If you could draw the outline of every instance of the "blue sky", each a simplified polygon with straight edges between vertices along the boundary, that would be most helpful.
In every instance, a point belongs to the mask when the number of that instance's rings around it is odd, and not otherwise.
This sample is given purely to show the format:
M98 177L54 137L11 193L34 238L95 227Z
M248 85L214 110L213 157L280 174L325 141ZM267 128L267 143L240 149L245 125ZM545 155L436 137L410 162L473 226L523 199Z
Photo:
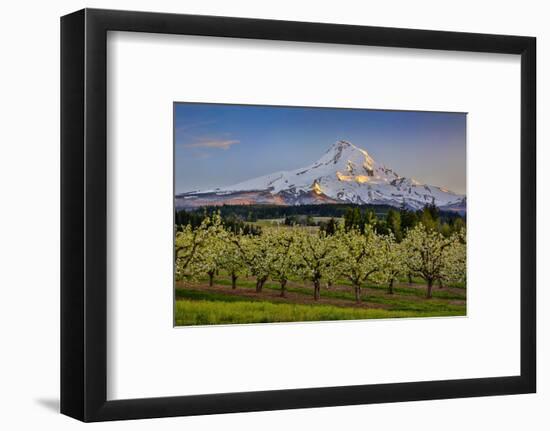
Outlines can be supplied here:
M337 140L346 140L367 151L377 161L390 167L402 176L411 177L431 185L442 186L459 193L466 193L466 114L410 111L319 108L302 108L263 106L177 103L174 110L175 164L176 193L228 185L277 171L296 169L314 162Z

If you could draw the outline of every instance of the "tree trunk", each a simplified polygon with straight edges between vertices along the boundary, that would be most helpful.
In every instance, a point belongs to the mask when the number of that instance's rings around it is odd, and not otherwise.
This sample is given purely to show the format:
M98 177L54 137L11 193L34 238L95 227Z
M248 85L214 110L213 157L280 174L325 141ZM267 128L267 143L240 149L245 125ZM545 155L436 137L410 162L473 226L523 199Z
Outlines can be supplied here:
M237 285L236 286L237 279L237 275L233 272L231 275L232 289L236 289Z
M361 289L360 284L354 284L355 300L358 303L362 302L361 301Z
M330 289L333 285L332 281L328 281L327 284L327 289Z
M319 300L320 298L320 280L315 280L314 283L314 300Z
M388 288L388 292L389 294L393 294L394 293L393 290L394 279L392 278L389 283Z
M428 299L432 298L432 293L433 281L432 279L428 279L427 282L427 292L426 296Z
M281 291L280 296L282 297L286 297L286 288L287 280L281 280L280 284L281 288Z
M258 293L262 292L262 289L264 284L266 280L266 278L264 277L260 278L258 278L256 284L256 292Z
M443 283L441 278L439 278L438 281L438 287L440 290L443 286Z
M408 281L409 285L413 284L412 275L409 271L408 276Z
M209 286L211 287L213 286L214 276L214 271L210 271L209 273L208 271L209 281Z

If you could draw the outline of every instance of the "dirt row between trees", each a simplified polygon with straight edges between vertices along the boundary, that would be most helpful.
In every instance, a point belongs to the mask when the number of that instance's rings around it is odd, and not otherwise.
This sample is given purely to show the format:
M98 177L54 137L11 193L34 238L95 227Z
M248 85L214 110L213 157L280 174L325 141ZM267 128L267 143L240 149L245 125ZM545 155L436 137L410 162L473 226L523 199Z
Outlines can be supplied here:
M440 287L436 284L433 288L433 292L447 292L459 296L465 296L466 291L464 288L444 286ZM426 290L426 285L415 283L410 284L408 283L395 283L393 287L396 288L405 288L421 290L424 294ZM333 291L351 292L351 286L339 285L334 285L327 289ZM362 291L377 294L384 293L384 289L375 289L362 287ZM287 284L288 287L305 287L301 284L296 282L288 281ZM400 295L405 298L408 299L413 295ZM327 287L323 286L323 291ZM398 297L399 295L395 294L394 296Z
M349 286L334 285L329 288L323 287L321 291L321 297L318 301L313 299L313 287L311 287L311 294L306 294L289 291L286 292L286 297L281 297L279 290L265 287L261 292L257 292L252 288L238 287L232 290L231 286L216 283L211 287L206 283L195 283L177 282L176 287L183 289L215 294L220 294L239 297L247 300L258 301L267 301L275 303L279 303L313 305L329 305L342 307L359 308L368 308L391 309L392 304L383 304L369 301L369 297L383 297L388 300L405 301L426 301L426 297L414 295L406 295L395 293L391 295L380 289L362 288L362 303L357 303L352 299L345 299L323 296L323 292L341 292L352 293L352 288ZM449 304L458 305L464 305L466 300L452 300L441 298L434 298L429 301L442 301ZM464 289L444 287L439 290L445 290L455 293L464 294ZM294 287L302 288L307 287L302 284L288 281L287 288L291 289ZM396 287L413 287L406 284L396 284ZM421 284L418 288L422 288Z

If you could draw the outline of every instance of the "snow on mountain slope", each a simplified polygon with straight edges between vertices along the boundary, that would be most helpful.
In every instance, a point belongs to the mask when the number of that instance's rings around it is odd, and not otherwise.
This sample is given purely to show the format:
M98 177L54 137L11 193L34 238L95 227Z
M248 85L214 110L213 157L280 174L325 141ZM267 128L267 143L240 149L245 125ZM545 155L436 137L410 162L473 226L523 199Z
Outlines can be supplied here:
M454 193L441 187L422 184L413 179L403 177L384 165L376 162L367 152L346 141L338 141L327 150L319 160L306 167L290 171L283 171L251 179L234 185L208 190L183 193L176 196L176 208L183 208L210 205L266 203L284 205L292 205L322 203L345 203L392 205L396 207L405 206L412 209L418 209L432 203L440 207L461 208L465 201L465 196Z

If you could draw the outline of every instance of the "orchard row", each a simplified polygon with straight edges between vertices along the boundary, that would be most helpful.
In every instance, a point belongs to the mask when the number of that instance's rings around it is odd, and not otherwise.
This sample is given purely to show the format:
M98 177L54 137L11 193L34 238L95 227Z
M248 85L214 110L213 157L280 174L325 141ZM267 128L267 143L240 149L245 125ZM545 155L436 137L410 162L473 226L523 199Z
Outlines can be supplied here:
M226 272L231 278L233 288L237 287L239 277L254 276L256 281L256 291L260 292L268 279L278 282L284 298L288 280L300 279L312 284L314 300L320 299L322 283L329 286L341 279L347 279L353 287L357 303L361 301L361 286L367 282L387 285L389 294L393 292L394 283L401 277L422 277L426 284L426 298L432 298L432 289L435 283L466 283L466 236L465 228L448 236L421 223L405 231L398 242L392 232L381 234L367 224L361 229L345 227L345 223L339 223L332 235L324 231L314 231L298 227L265 228L259 236L225 229L220 214L215 213L203 219L199 226L181 226L176 230L175 249L176 279L181 280L208 276L210 285L213 285L215 275L222 271Z

